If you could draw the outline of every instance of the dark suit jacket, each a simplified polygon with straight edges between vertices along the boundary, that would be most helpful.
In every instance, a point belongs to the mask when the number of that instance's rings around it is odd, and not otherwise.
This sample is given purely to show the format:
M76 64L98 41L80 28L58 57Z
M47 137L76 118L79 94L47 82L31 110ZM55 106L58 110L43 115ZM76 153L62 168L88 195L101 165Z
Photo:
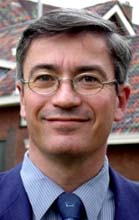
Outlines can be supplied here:
M20 177L20 173L21 165L17 166L11 170L0 174L0 220L32 220L32 212L31 207L24 188ZM111 183L110 181L112 192L113 190L115 201L115 220L139 220L139 184L134 183L124 178L111 168L110 169L110 175Z

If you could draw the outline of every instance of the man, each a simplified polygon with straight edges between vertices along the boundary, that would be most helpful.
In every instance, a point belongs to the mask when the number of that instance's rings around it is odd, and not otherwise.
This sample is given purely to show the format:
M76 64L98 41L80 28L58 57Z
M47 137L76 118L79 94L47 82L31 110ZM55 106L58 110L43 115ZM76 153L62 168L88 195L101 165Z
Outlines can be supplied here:
M121 176L109 166L108 160L106 156L107 146L107 140L111 130L113 122L120 121L123 116L130 93L130 88L127 82L127 72L131 58L131 53L130 48L126 40L118 34L115 26L111 22L107 21L92 13L83 10L63 9L59 9L48 13L39 20L30 25L24 32L20 40L17 50L17 76L18 80L17 85L20 93L21 103L21 109L20 114L27 120L29 135L29 151L26 153L22 164L11 170L1 174L0 189L0 220L25 220L63 219L59 210L61 206L56 205L63 192L69 192L65 195L76 195L81 199L85 210L83 219L94 220L132 220L139 219L139 186ZM75 205L67 199L65 203L65 209ZM69 215L66 219L75 219Z

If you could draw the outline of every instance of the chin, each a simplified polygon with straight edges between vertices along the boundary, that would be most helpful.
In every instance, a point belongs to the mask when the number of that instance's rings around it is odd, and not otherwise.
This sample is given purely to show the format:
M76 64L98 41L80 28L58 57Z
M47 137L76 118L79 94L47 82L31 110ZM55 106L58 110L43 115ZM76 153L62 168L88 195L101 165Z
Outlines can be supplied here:
M84 154L86 149L84 149L86 148L80 145L79 147L79 144L74 143L76 142L72 143L67 142L61 143L62 142L58 143L57 141L57 143L53 144L55 143L46 146L46 151L48 154L55 155L60 156L58 155L71 156L79 156L80 154Z

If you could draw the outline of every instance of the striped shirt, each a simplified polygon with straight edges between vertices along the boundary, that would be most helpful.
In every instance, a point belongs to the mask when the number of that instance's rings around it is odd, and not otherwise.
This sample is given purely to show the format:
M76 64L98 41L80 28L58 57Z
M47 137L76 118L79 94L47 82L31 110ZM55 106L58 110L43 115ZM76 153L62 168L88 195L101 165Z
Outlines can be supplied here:
M27 151L25 154L21 171L21 177L30 202L32 207L33 213L33 220L61 220L61 217L53 210L51 206L56 199L64 190L58 185L49 178L42 173L33 163L29 158ZM109 167L107 158L106 157L103 167L96 177L94 177L90 180L75 190L74 193L80 197L85 207L87 215L87 220L113 220L114 216L115 208L113 194L109 187Z

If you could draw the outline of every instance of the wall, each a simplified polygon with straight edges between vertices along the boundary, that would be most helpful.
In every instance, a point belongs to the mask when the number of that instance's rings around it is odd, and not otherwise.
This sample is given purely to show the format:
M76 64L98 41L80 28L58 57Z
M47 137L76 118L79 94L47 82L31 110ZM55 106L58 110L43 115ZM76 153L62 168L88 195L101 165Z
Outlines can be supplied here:
M134 144L114 146L114 145L108 147L108 157L110 161L110 164L118 171L123 175L128 178L137 181L139 181L139 142L138 144Z
M27 129L20 126L20 117L19 113L20 109L19 106L15 106L11 107L1 107L0 110L0 141L6 141L5 160L5 170L9 169L22 160L24 152L25 152L24 141L25 138L27 138Z

